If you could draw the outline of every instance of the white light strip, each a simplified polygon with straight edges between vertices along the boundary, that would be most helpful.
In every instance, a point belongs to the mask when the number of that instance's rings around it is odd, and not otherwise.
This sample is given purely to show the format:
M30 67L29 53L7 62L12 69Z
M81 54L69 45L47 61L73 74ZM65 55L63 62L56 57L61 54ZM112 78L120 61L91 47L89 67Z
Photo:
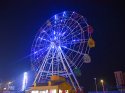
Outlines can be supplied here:
M26 88L28 80L28 73L26 72L24 72L24 75L22 85L22 90L23 92Z

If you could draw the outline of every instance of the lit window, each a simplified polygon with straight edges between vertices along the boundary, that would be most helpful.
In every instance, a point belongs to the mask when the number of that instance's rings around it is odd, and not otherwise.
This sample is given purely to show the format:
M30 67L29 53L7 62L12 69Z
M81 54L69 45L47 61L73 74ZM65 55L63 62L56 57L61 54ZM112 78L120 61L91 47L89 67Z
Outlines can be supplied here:
M65 93L68 93L68 90L65 90Z
M63 90L59 89L59 93L68 93L68 90Z
M50 93L56 93L56 89L52 89L51 91L50 89Z
M30 93L39 93L39 91L33 91Z
M62 93L62 90L59 89L59 93Z
M48 90L42 90L44 91L40 91L40 93L48 93Z

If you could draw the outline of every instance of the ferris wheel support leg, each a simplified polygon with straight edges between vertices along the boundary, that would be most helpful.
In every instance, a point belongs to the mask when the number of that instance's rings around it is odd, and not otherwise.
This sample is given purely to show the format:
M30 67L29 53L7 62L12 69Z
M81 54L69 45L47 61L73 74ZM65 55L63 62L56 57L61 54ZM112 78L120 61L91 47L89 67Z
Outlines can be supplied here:
M43 66L42 64L37 74L33 83L33 86L35 84L38 77L40 73L42 68L43 68ZM44 59L43 63L45 63L48 56L51 49L50 47L49 50L47 53L47 54Z
M46 80L51 67L52 65L52 70L53 68L52 64L53 66L53 60L55 55L55 51L52 57L52 60L47 73L46 78ZM53 70L52 71L52 76L53 74Z
M63 66L67 73L67 74L69 77L74 88L76 91L76 88L70 75L69 74L67 69L64 63L61 53L60 54L61 51L56 48L56 49L58 52L58 54L61 60Z
M39 82L43 71L47 62L47 59L50 53L51 48L50 48L46 56L45 57L44 62L43 60L43 64L40 70L41 73L38 81Z
M50 64L46 77L46 80L48 75L52 64Z
M42 68L40 72L41 72L39 77L38 82L39 82L42 75L42 73L46 64L48 56L48 54L44 62L43 61L43 65Z
M52 75L54 75L53 72L53 65L54 59L53 61L55 54L55 52L51 51L53 52L51 64L50 64L47 75L46 76L46 80L48 75L48 74L51 67L52 65ZM46 64L46 63L45 62L45 64Z
M42 73L48 61L47 60L48 57L50 53L51 47L47 54L45 61L43 61L44 63L43 62L43 67L42 67L40 76L38 81L38 83L42 75Z
M53 65L55 53L52 55L52 63L51 61L52 65L52 76L53 74ZM52 52L54 52L53 50Z
M65 57L65 56L62 50L61 51L61 47L60 50L68 66L72 74L77 85L81 92L80 84L79 86L79 84L71 68L66 58Z

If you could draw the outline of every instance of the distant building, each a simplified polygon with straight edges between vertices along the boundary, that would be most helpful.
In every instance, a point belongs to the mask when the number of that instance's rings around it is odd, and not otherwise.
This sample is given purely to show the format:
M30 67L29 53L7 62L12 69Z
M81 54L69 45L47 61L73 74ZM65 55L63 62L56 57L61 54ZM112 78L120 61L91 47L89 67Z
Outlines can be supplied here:
M120 91L106 91L105 93L121 93ZM94 92L87 92L90 93L97 93L96 91L92 91ZM103 91L98 91L98 92L99 93L104 93ZM121 92L124 93L125 93L125 92Z
M117 71L115 72L114 73L115 77L117 86L117 89L120 91L124 91L125 93L125 73L124 73L121 71Z
M11 91L5 90L1 92L0 93L19 93L16 91Z
M8 85L8 83L0 83L0 93L17 93L17 91L16 91L14 86L12 85Z
M125 84L124 76L122 71L116 71L115 73L114 71L116 82L117 86L124 86Z
M78 92L75 92L72 86L67 82L66 83L66 79L63 77L54 75L50 78L52 79L47 83L40 84L36 84L35 86L30 87L30 89L25 91L27 92L25 93L82 93L84 92L79 92L79 90L76 91Z
M123 72L123 77L125 83L125 72Z

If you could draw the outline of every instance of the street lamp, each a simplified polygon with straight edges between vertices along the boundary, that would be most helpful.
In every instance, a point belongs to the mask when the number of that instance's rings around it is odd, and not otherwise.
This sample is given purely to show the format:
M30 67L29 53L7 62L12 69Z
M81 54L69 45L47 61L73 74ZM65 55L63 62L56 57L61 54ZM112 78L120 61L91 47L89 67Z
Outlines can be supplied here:
M94 78L95 82L96 93L98 93L97 82L96 83L96 78Z
M104 81L104 80L101 79L100 81L103 89L103 93L105 93Z
M6 88L3 88L3 90L6 90Z

